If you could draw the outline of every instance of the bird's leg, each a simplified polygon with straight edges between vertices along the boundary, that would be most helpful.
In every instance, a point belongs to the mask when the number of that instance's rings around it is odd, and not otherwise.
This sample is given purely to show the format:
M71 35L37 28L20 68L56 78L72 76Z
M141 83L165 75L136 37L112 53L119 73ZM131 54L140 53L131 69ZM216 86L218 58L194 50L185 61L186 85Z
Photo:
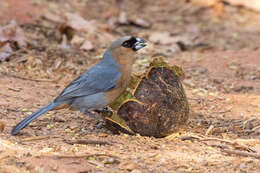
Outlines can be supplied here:
M100 129L101 128L102 128L104 121L104 119L98 115L90 112L88 111L87 110L86 114L99 120L99 121L96 127Z
M104 121L104 119L98 115L88 111L88 110L83 109L83 111L81 108L81 113L82 111L85 115L86 114L91 117L98 119L99 121L96 127L100 129L101 128L102 128Z
M107 107L103 108L93 110L98 113L104 114L106 117L108 115L110 118L113 114L113 111L111 110Z

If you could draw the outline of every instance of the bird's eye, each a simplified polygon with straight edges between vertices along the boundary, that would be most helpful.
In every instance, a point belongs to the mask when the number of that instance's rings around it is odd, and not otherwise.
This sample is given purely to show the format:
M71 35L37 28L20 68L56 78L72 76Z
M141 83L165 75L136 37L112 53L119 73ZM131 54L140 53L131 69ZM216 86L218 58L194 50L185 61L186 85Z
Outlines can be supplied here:
M132 37L132 38L128 40L123 42L122 45L124 47L129 48L133 48L133 47L137 41L136 38Z
M124 41L126 42L123 42L122 46L125 47L130 47L130 45L129 41Z

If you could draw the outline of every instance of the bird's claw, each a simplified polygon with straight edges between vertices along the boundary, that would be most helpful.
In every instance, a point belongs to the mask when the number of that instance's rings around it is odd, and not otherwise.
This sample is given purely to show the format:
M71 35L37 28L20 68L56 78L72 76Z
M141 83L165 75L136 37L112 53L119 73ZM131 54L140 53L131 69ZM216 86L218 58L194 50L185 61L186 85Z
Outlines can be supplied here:
M104 123L104 119L100 120L99 120L98 124L96 126L97 129L101 129L102 128Z
M102 128L104 121L104 119L98 115L90 112L89 111L85 111L85 114L89 115L91 117L98 119L99 121L96 127L100 129L101 128Z

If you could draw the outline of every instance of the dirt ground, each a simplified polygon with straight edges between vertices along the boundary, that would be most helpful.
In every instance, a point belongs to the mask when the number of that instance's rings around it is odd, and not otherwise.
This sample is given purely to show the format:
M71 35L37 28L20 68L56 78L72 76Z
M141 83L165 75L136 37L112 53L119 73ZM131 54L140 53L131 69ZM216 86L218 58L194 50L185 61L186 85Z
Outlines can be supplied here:
M59 173L116 172L130 172L134 173L151 172L259 172L260 166L260 22L260 15L244 8L231 6L225 3L219 8L202 4L195 4L190 1L166 0L157 1L139 0L125 1L115 0L99 1L89 0L69 1L59 0L53 1L43 0L39 1L31 0L6 0L0 2L0 23L2 27L13 19L18 23L26 39L30 41L31 45L19 49L4 61L0 63L0 132L4 125L4 129L0 134L0 173L22 172ZM11 128L22 119L50 101L73 79L97 61L112 40L127 34L135 35L147 40L149 45L138 54L134 69L134 73L141 73L153 57L162 56L171 64L177 65L183 68L185 76L182 82L186 92L191 109L190 118L186 126L179 131L165 138L144 137L139 135L114 134L106 128L96 129L97 121L87 116L68 110L52 111L39 118L24 129L16 136L10 136ZM76 31L78 38L86 36L94 46L82 49L75 45L68 46L56 32L60 30L58 17L70 13L76 13L87 21L94 20L99 27L90 28L86 35L82 36L81 30ZM76 144L72 142L81 140L89 144Z

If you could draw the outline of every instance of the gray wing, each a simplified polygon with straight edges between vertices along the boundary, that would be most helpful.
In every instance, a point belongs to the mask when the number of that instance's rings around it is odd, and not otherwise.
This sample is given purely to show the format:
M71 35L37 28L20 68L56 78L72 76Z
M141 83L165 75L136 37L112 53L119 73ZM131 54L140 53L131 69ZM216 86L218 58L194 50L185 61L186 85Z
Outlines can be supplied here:
M117 65L113 64L107 64L104 62L100 62L82 74L77 78L70 83L55 100L56 101L65 101L72 98L91 95L97 93L106 91L116 86L116 82L121 75L121 72L118 70Z

